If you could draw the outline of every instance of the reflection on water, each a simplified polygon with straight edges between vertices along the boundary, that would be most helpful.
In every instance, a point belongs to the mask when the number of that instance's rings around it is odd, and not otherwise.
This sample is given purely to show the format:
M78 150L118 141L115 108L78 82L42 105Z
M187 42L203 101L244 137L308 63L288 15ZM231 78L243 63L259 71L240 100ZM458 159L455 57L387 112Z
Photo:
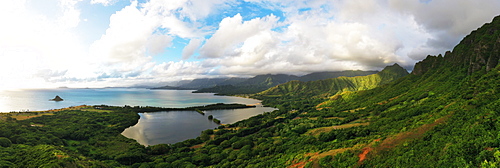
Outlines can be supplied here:
M138 113L141 117L136 125L126 129L122 134L127 137L137 140L141 145L171 144L189 139L198 137L203 130L215 128L219 126L208 119L208 115L212 115L224 124L230 124L266 112L273 111L273 108L258 106L257 108L253 108L229 110L223 110L207 111L205 116L193 111L176 111L166 112L144 113Z
M198 136L202 130L209 128L216 128L218 125L207 119L207 117L193 111L172 111L170 112L140 113L139 114L141 117L138 123L134 126L126 129L122 134L129 138L136 139L140 143L144 145L151 145L165 143L174 143Z
M99 105L103 104L117 106L121 106L125 105L136 106L177 107L179 108L212 104L219 103L229 103L252 104L261 103L258 100L226 96L216 96L211 93L192 93L188 90L160 90L138 89L111 88L105 89L65 89L17 90L19 91L0 91L0 112L48 110L82 105ZM141 118L138 124L125 130L123 134L128 137L135 139L142 144L149 145L164 143L174 143L199 136L200 132L207 129L212 129L219 126L207 119L208 115L212 115L225 124L232 123L266 112L272 111L274 109L260 106L256 108L231 110L220 110L207 112L205 116L199 114L195 112L172 112L140 113ZM53 98L58 95L65 100L58 102L48 100Z

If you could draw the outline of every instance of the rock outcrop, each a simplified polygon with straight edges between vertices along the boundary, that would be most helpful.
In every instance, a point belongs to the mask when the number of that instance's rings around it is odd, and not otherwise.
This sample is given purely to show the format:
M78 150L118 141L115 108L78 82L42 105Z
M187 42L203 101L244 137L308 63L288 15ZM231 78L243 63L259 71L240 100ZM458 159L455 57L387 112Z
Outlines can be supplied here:
M61 101L65 100L63 99L57 95L56 96L54 99L50 99L50 101Z
M441 66L449 66L454 68L454 70L461 71L466 71L470 75L475 72L482 70L489 71L497 66L500 61L500 16L496 16L491 23L486 23L480 28L473 31L468 35L454 48L452 52L448 51L444 57L438 56L429 56L425 59L417 63L414 68L412 74L417 75L421 75L431 70Z

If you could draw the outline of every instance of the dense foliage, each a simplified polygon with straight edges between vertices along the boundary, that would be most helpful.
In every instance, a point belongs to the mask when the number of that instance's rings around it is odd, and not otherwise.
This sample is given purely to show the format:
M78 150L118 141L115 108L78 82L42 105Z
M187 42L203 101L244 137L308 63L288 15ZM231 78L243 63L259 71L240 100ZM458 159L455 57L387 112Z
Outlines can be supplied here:
M397 64L384 68L381 72L372 75L353 77L343 77L321 80L305 82L297 81L292 81L272 88L257 94L252 97L263 100L265 104L283 107L290 107L293 109L297 109L305 107L306 105L310 105L314 106L318 104L314 101L322 101L334 95L338 95L342 93L364 90L372 89L388 83L405 76L409 73Z
M136 112L148 112L169 111L199 111L216 110L235 109L250 108L254 108L257 106L253 105L248 105L235 103L229 104L220 103L216 103L216 104L205 105L201 106L197 106L181 108L168 108L164 107L142 106L126 106L122 107L110 106L104 105L96 106L96 108L106 110L111 110L119 108Z
M64 111L56 112L52 115L45 115L25 120L17 121L11 117L14 113L8 114L6 121L0 121L0 163L0 167L80 167L107 166L129 165L138 162L147 161L146 152L143 146L132 140L125 137L120 134L124 129L135 124L140 117L135 112L122 109L114 109L114 112L78 111L72 111L68 110Z
M500 110L500 68L497 64L500 57L500 17L496 17L493 22L484 26L465 38L462 42L444 56L430 56L416 65L412 74L377 87L339 92L317 91L317 87L309 86L271 94L263 93L257 96L267 102L272 102L279 110L263 114L229 125L222 125L217 129L203 131L198 138L174 144L164 144L143 147L119 134L123 129L137 122L138 116L132 108L109 108L92 111L64 111L20 121L5 117L0 126L0 167L270 167L453 167L498 167L500 163ZM290 83L282 86L291 86L296 84Z
M285 75L281 74L273 75L270 74L266 75L259 75L239 83L231 84L220 84L212 87L202 88L193 93L216 93L220 95L254 94L263 91L280 84L286 83L290 81L301 81L303 82L327 79L341 77L341 76L346 77L363 76L377 73L377 71L371 71L349 70L351 71L327 72L317 72L308 74L300 77L292 75Z

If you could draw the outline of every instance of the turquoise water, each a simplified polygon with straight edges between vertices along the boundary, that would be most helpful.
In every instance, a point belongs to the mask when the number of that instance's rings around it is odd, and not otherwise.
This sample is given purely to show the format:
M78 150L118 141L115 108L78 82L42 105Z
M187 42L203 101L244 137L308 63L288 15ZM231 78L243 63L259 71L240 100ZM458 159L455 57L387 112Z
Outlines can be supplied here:
M133 106L148 106L171 107L184 107L204 105L216 103L233 103L252 104L260 102L255 100L236 97L224 96L216 96L210 93L193 93L189 90L160 90L138 89L114 89L54 89L32 90L6 91L0 91L0 112L23 111L33 111L55 109L81 105L100 105L102 104L118 106L128 105ZM56 102L47 100L54 98L57 94L65 101Z
M33 90L7 91L0 91L0 112L21 111L31 111L55 109L81 105L99 105L104 104L108 105L121 106L127 105L134 106L183 107L197 106L218 103L260 104L258 100L227 96L216 96L210 93L192 93L188 90L160 90L138 89L114 89L55 89ZM207 111L205 116L193 111L178 111L146 113L139 113L140 118L137 124L125 130L122 134L127 137L136 140L143 145L170 144L198 137L203 130L215 128L219 126L208 119L208 115L212 115L224 124L230 124L266 112L274 111L274 108L264 107L258 104L256 108ZM58 94L64 101L56 102L48 100L55 97Z

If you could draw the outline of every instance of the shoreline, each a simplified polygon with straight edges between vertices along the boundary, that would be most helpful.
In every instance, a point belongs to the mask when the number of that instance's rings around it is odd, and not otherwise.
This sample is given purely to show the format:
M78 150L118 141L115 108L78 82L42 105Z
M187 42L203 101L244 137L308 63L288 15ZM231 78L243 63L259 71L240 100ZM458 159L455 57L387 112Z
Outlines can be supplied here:
M237 103L250 105L263 101L251 97L248 95L218 95L215 93L202 93L200 94L192 93L193 90L165 90L163 89L153 90L146 88L131 88L127 89L121 88L92 88L90 92L97 94L89 94L81 88L52 88L48 89L29 89L6 93L2 99L6 104L1 108L0 113L23 112L39 112L62 109L76 106L87 105L93 106L102 104L116 106L122 106L126 105L133 106L144 106L167 107L183 108L193 106L200 106L218 103ZM51 98L56 95L59 95L67 100L62 102L44 101ZM129 95L129 91L132 93L142 94L137 98L125 96ZM179 99L170 97L177 97L177 95L186 96ZM239 100L240 97L244 99ZM28 103L21 103L23 102L30 102Z

